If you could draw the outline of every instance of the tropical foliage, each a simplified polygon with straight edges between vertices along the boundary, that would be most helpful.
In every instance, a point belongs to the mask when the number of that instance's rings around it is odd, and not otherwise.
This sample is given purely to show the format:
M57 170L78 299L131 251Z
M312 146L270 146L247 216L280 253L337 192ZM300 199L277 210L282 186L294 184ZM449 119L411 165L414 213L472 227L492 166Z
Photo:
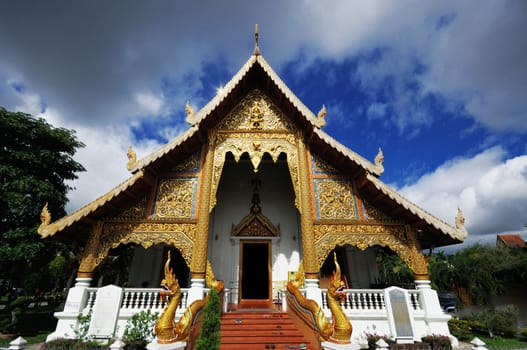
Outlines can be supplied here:
M201 331L195 349L198 350L218 350L220 343L220 300L218 292L214 289L210 289L210 297L203 310L203 316L201 326Z
M73 131L51 126L43 119L35 118L27 114L8 111L0 107L0 188L0 267L0 294L3 298L2 303L12 314L12 321L2 329L14 330L17 325L17 314L28 307L23 302L23 296L38 296L59 286L64 288L64 279L72 270L70 263L76 259L68 248L55 242L43 242L37 233L37 229L40 223L39 216L46 202L53 217L60 217L65 214L66 196L71 187L66 182L77 178L77 173L85 169L72 158L78 148L84 146L76 137Z
M483 305L488 303L491 297L502 294L509 285L521 285L527 283L527 250L521 248L501 247L496 247L485 245L474 245L463 249L451 255L446 255L442 252L431 256L429 262L429 271L433 289L439 290L451 290L457 293L463 303L468 304ZM379 276L378 283L382 285L395 285L404 286L413 283L413 274L406 264L395 254L388 255L382 251L378 256Z

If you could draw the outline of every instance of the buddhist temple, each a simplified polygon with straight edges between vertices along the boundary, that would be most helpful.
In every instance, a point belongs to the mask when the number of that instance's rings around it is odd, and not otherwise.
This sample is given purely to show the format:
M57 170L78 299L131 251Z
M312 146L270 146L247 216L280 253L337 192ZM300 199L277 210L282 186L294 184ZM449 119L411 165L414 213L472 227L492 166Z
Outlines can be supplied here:
M224 87L202 109L194 110L188 103L185 111L189 129L149 155L138 160L132 146L123 162L130 172L129 178L104 195L63 218L43 221L38 231L43 239L56 239L83 247L75 285L69 291L64 310L57 313L57 329L48 339L71 336L78 314L96 307L101 288L98 277L110 258L118 257L124 247L131 248L127 280L120 280L119 304L114 315L114 331L121 334L127 319L136 312L149 308L161 312L167 303L158 297L168 251L172 257L170 264L181 289L181 301L173 317L177 321L192 302L203 300L210 287L207 282L208 265L216 280L223 282L223 314L244 310L269 310L284 313L304 312L300 302L294 308L287 292L287 283L296 279L300 294L318 305L329 322L336 317L328 304L327 296L337 262L343 298L339 304L354 330L339 344L362 344L366 333L382 333L396 340L414 341L427 334L450 334L447 325L449 317L440 307L436 293L430 286L427 257L422 252L463 241L467 235L460 210L454 225L450 225L406 199L380 180L384 170L382 151L371 161L344 146L324 131L326 110L323 106L316 113L305 106L286 85L262 56L256 31L255 47L247 61ZM415 289L375 289L378 276L376 253L379 246L400 256L414 273ZM321 335L311 348L332 348ZM185 341L192 343L192 329Z

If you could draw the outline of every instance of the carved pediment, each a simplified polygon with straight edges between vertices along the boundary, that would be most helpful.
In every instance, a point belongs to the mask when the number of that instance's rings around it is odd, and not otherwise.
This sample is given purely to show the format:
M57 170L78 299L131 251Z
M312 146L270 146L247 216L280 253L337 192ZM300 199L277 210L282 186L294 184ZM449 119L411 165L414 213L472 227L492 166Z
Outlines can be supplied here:
M280 226L274 226L267 217L262 214L259 207L253 207L250 214L244 217L236 226L232 225L231 236L234 237L280 237Z
M255 89L246 96L225 118L218 126L218 130L227 130L262 131L290 131L294 130L293 124L271 100L259 90Z

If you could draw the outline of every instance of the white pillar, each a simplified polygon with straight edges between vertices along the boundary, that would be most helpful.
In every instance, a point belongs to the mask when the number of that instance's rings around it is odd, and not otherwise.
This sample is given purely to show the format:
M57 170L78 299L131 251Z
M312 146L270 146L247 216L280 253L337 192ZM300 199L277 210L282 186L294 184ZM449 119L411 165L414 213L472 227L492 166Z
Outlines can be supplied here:
M192 278L191 281L191 286L188 292L187 306L188 305L197 300L202 300L204 297L205 279L196 278Z
M26 348L27 342L25 339L20 336L11 342L10 343L9 350L22 350Z
M419 301L421 306L425 313L425 318L428 328L426 332L428 334L438 334L447 336L451 336L448 326L448 321L450 320L451 316L445 313L441 307L437 293L433 288L432 290L429 280L415 280L416 288L419 292Z
M178 341L178 342L167 344L160 344L155 341L157 340L154 340L154 341L148 344L146 348L149 350L183 350L186 348L187 342Z
M58 320L56 330L47 336L46 342L60 338L74 338L74 330L77 326L77 317L82 311L86 304L87 298L86 290L90 285L92 278L77 278L76 281L75 287L69 289L65 304L64 311L54 313L54 315Z
M476 337L469 343L472 345L471 349L474 350L486 350L488 349L484 346L486 345L483 341Z
M322 294L321 290L319 286L319 279L305 279L304 283L306 290L306 298L309 299L316 301L319 306L322 307L323 303L322 302Z

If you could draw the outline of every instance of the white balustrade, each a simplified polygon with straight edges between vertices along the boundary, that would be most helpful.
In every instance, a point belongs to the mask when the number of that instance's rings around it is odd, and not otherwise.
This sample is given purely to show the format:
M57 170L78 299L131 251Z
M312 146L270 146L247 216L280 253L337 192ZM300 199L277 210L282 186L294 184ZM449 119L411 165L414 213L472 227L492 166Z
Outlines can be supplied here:
M341 303L342 308L346 311L355 312L353 311L372 312L384 311L386 307L384 299L384 294L383 290L353 289L342 290L346 294ZM323 302L322 309L328 309L327 298L327 289L321 289Z
M121 311L125 311L133 313L145 310L150 310L156 312L161 312L169 300L169 298L164 298L160 296L161 289L155 288L151 288L147 289L143 288L124 288L123 297L121 303ZM86 304L84 308L85 312L89 312L94 306L98 288L87 288L87 295ZM187 308L188 288L181 288L181 298L178 307L178 311L183 311Z

